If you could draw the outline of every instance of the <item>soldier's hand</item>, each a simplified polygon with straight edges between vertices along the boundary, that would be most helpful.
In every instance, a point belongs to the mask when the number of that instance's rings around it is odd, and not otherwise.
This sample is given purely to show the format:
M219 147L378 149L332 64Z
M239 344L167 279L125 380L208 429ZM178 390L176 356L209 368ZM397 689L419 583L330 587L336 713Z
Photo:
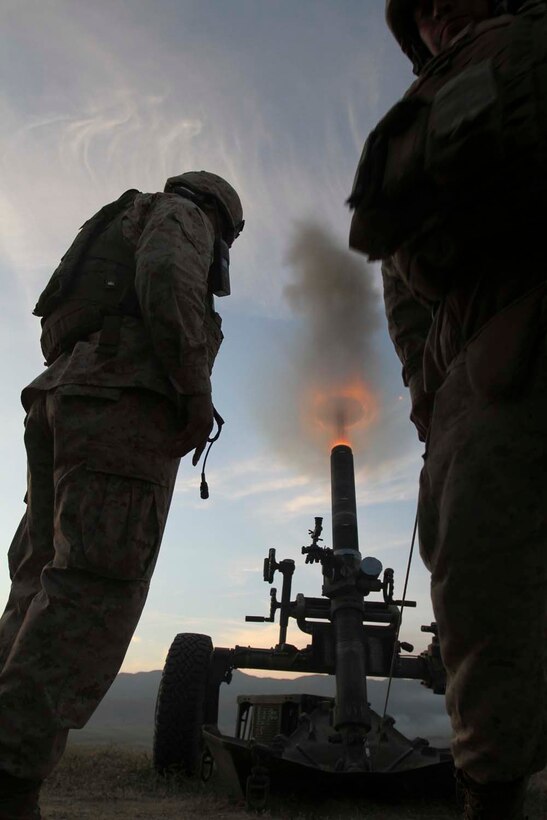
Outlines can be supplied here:
M193 466L197 464L206 445L214 423L214 414L211 394L201 394L187 397L186 406L187 423L183 429L175 438L171 454L176 457L182 457L192 450L195 450L192 460Z

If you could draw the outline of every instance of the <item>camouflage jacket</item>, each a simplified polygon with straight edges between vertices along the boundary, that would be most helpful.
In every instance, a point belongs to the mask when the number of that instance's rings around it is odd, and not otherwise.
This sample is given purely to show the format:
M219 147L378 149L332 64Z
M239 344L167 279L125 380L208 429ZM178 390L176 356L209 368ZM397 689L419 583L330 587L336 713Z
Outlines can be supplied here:
M124 316L117 353L109 357L97 356L98 332L77 343L71 352L65 353L23 390L22 401L27 411L37 391L49 390L64 384L89 385L103 387L141 387L161 393L178 402L181 396L211 392L210 375L215 357L221 342L220 317L213 315L209 301L207 279L213 254L214 234L210 221L196 205L173 194L138 194L122 219L123 238L134 248L136 265L135 288L143 320Z
M385 304L390 334L403 365L403 378L414 394L419 380L431 395L438 389L452 361L495 318L545 280L543 227L547 177L547 120L543 115L545 78L547 74L547 3L530 1L514 9L515 14L494 17L467 29L426 66L403 100L391 109L367 140L351 200L355 206L350 245L383 262ZM527 330L516 326L505 329L514 345ZM499 338L502 348L509 339Z

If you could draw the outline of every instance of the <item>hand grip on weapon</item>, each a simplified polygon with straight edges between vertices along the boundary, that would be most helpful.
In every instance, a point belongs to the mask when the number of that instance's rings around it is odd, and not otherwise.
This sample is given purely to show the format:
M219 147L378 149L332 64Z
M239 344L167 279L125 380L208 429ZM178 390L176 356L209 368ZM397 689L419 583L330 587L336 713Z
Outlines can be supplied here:
M205 448L214 423L214 411L211 394L198 394L187 397L185 408L187 423L181 432L175 436L171 452L174 457L182 457L192 450L195 450L192 460L193 466L197 464Z

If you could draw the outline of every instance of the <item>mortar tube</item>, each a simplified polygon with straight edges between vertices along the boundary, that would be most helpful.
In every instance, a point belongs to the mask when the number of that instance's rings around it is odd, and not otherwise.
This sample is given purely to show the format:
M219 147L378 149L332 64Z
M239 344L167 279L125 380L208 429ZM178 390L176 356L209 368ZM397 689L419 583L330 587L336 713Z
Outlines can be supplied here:
M363 595L350 581L356 577L360 561L359 550L353 453L348 445L337 445L331 451L331 478L333 551L345 564L348 581L338 593L335 583L331 598L331 617L334 634L336 662L336 694L335 729L343 731L348 741L359 742L371 728L370 711L367 700L366 667L363 622Z
M335 553L341 551L352 550L359 553L355 484L353 454L349 446L341 444L334 447L331 452L331 493L332 515L333 547Z

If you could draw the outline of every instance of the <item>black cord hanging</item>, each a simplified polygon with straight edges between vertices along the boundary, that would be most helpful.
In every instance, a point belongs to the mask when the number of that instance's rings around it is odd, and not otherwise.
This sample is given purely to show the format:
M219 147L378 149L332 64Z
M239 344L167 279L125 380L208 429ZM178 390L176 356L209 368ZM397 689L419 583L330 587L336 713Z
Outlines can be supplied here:
M222 428L225 422L218 412L213 407L214 417L218 429L216 433L213 437L209 437L207 440L209 444L206 451L201 474L200 497L205 500L209 498L209 490L205 475L206 464L212 446L219 438L222 431Z
M402 624L402 620L407 593L410 572L413 556L417 532L418 522L418 514L416 513L406 574L402 600L399 615L396 635L393 650L388 684L382 717L380 723L380 727L379 732L382 732L386 716L391 689L396 658L399 645L399 637Z

